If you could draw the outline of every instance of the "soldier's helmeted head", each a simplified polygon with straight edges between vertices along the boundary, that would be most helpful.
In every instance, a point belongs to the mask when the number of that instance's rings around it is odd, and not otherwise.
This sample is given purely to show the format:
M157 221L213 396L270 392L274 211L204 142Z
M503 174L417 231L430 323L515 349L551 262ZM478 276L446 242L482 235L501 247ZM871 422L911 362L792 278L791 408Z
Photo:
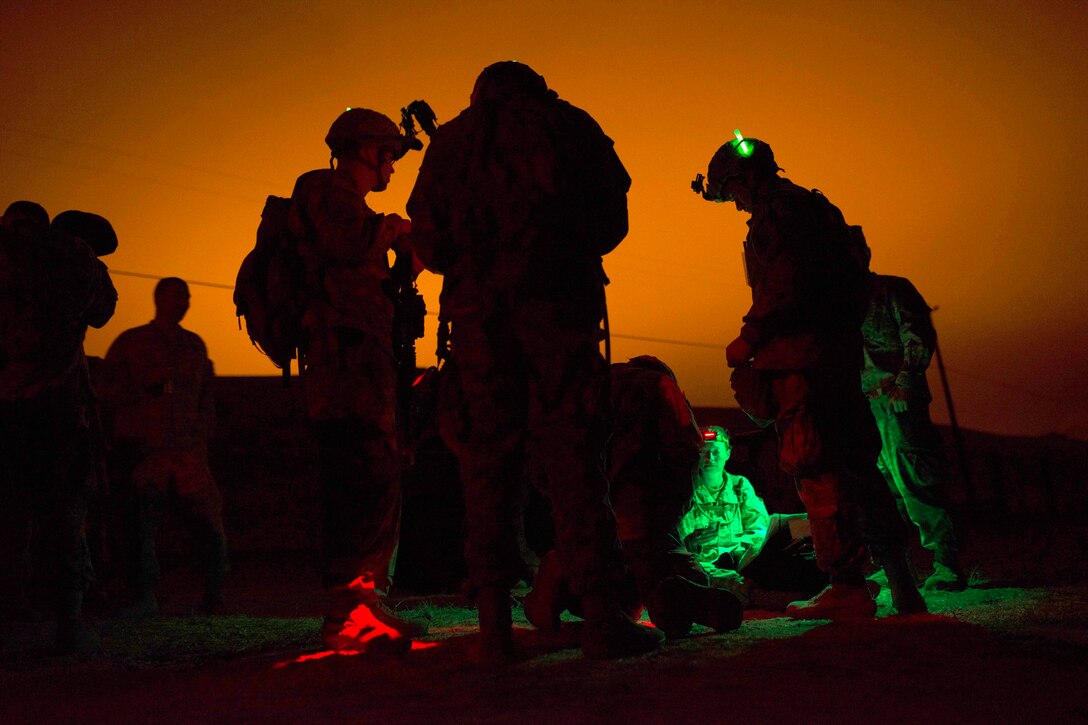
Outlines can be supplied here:
M711 425L702 428L703 440L703 446L700 463L703 468L723 468L731 453L731 444L728 431L721 426Z
M33 238L45 233L48 229L50 224L49 215L41 205L30 201L21 200L11 203L0 218L0 226L9 229L12 233L22 237Z
M370 109L353 107L346 110L334 120L325 139L333 158L340 160L345 159L366 147L375 147L392 155L392 160L399 160L409 149L408 140L401 134L400 129L390 118L379 112Z
M100 215L76 210L67 210L57 215L52 221L51 228L59 230L76 237L83 239L92 249L97 257L105 256L114 252L119 244L115 231L109 221Z
M514 61L501 61L488 66L481 72L476 81L470 99L470 106L519 98L536 98L543 99L556 95L549 90L544 78L527 65Z
M628 360L628 365L639 368L658 372L666 375L676 382L676 377L672 369L666 364L658 358L648 355L643 355L632 358Z
M190 292L187 284L183 279L176 277L170 277L159 280L154 291L154 299L156 310L156 320L172 324L180 323L189 309L190 301Z
M709 163L706 178L706 185L702 193L703 198L715 202L726 202L735 201L734 184L757 185L763 181L776 176L781 169L777 166L772 149L768 144L758 139L742 137L737 131L737 137L723 144L715 153Z

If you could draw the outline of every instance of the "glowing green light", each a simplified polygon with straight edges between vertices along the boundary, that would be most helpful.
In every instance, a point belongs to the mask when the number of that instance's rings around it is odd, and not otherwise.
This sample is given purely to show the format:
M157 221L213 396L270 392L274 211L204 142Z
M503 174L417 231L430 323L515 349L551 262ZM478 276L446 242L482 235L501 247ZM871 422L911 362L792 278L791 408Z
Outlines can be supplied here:
M743 136L737 128L734 132L736 139L735 145L738 149L739 154L744 157L749 157L752 153L754 149L748 145Z

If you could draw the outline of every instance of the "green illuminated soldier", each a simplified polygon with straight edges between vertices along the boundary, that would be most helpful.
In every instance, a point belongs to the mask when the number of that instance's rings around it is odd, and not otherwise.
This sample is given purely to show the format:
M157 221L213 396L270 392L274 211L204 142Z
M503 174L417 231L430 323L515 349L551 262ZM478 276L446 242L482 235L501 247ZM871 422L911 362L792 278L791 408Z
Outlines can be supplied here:
M740 626L744 611L739 597L731 590L709 586L708 576L678 535L678 526L691 506L693 476L704 444L688 402L671 369L658 358L643 355L611 366L613 425L608 454L609 498L616 515L618 531L633 587L631 611L647 607L651 621L670 638L688 635L694 622L724 633ZM544 556L531 593L525 602L525 615L537 628L556 630L563 609L577 609L577 602L571 602L562 570L553 552Z
M939 435L930 418L929 405L932 399L926 378L926 372L936 345L936 332L932 324L929 306L910 281L905 278L869 273L869 308L862 328L865 364L861 376L862 385L881 434L882 450L878 463L904 519L917 527L923 547L934 553L934 571L924 584L925 589L958 591L966 588L966 579L959 561L959 548L947 502L946 481L947 466ZM852 226L851 231L867 264L872 255L860 226Z
M509 592L523 568L517 542L524 461L543 475L555 518L557 553L585 615L581 647L587 656L618 657L651 651L659 645L660 634L630 622L619 605L617 590L622 563L602 460L607 437L608 369L599 349L605 283L601 257L620 243L627 233L626 194L631 181L607 137L588 114L561 100L532 68L516 62L502 62L486 67L477 80L467 109L434 133L408 204L417 252L427 268L444 275L440 316L451 323L452 375L466 409L448 417L459 421L453 431L448 419L443 436L458 456L466 507L466 553L470 587L478 602L481 659L497 663L514 657Z
M711 585L733 592L751 607L776 609L784 606L784 594L811 596L827 586L827 575L820 571L812 557L808 521L804 514L770 514L748 479L726 469L732 448L728 432L717 425L703 428L703 448L696 477L692 505L679 524L678 531L681 540L707 574Z
M367 194L387 189L395 162L409 150L409 141L390 118L370 109L350 108L335 119L325 139L336 167L307 172L298 178L291 199L289 226L305 262L309 304L302 321L301 372L309 418L313 422L318 446L322 521L322 569L329 600L322 636L326 644L336 650L369 651L379 649L408 650L410 638L423 632L419 625L395 616L383 603L391 583L401 515L401 473L395 426L396 369L393 348L393 303L385 291L390 275L388 250L405 244L410 223L395 214L377 214L367 205Z
M711 158L704 190L700 174L693 186L707 201L733 202L738 210L752 215L744 247L746 270L753 300L737 338L727 346L726 357L738 401L753 418L775 425L779 440L779 466L794 478L809 518L818 565L831 576L829 586L810 600L792 603L786 610L793 616L807 618L845 618L875 615L876 608L862 571L867 547L887 572L894 607L900 614L926 610L907 563L905 529L876 465L880 445L878 432L857 380L862 361L861 325L866 309L865 269L856 256L843 215L825 197L782 178L769 145L756 139L744 139L739 132Z

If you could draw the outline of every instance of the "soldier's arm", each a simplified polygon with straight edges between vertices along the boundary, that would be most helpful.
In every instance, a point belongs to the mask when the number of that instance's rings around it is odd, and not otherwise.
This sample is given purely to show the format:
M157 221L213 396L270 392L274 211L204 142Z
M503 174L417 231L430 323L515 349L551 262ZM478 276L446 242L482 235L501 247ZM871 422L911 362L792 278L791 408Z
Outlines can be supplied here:
M784 324L801 314L802 286L804 282L804 260L790 237L793 225L787 210L778 205L770 211L768 218L759 228L760 237L759 242L764 270L758 285L753 291L753 303L745 317L740 336L754 347L777 334Z
M88 311L87 322L90 326L97 329L103 327L112 317L115 311L118 295L109 273L108 267L99 260L95 258L95 276L93 288L94 299Z
M206 441L211 439L214 434L217 422L215 409L214 386L215 375L213 363L207 356L205 351L204 357L205 361L200 401L200 417L202 429L201 431Z
M131 335L124 331L111 343L101 366L101 373L96 386L97 391L111 407L118 408L133 404L139 399L139 389L131 369Z
M903 362L896 379L896 386L908 390L925 385L925 374L930 362L936 343L936 334L932 323L930 309L922 296L910 282L903 278L897 278L890 288L890 297L892 312L898 324L899 336L903 351Z
M452 208L448 195L456 186L446 181L445 175L455 168L450 147L456 142L447 140L452 132L449 124L439 128L424 156L415 185L406 206L412 225L411 242L416 256L427 269L439 273L445 272L453 262L455 253L452 237Z
M359 263L368 260L372 255L372 247L380 242L382 218L371 211L356 190L342 179L329 173L310 173L299 178L293 196L296 203L296 213L302 217L302 226L312 230L318 247L317 253L324 259L336 262ZM386 241L386 250L393 239L390 235Z
M748 547L760 547L765 538L769 522L769 514L762 500L756 493L753 486L748 479L742 476L738 476L739 480L738 491L739 504L744 532L741 538Z

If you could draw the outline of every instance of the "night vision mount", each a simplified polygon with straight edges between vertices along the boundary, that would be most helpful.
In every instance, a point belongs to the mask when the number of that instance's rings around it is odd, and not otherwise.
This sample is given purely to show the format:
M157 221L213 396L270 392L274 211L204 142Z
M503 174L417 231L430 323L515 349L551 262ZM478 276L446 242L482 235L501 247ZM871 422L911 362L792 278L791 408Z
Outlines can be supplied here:
M426 101L420 100L414 100L401 110L401 121L400 126L404 131L408 147L413 150L420 150L424 147L422 143L417 137L418 132L415 125L417 121L422 130L430 137L436 129L436 115Z

